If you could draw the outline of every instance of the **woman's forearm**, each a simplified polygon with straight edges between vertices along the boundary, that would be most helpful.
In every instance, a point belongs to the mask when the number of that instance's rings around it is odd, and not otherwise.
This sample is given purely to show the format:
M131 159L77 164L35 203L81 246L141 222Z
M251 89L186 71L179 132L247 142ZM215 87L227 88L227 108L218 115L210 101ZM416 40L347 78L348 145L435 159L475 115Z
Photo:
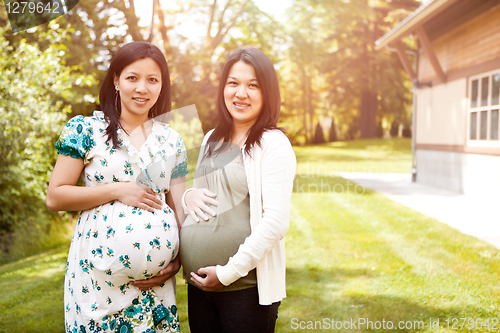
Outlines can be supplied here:
M71 185L61 185L54 188L49 188L46 201L47 207L52 211L76 211L90 209L118 199L120 184L118 183L112 183L108 184L88 187Z
M47 207L52 211L71 211L86 210L117 200L127 205L140 208L149 211L153 211L162 207L163 203L151 189L138 186L135 182L119 182L87 187L78 186L76 185L84 167L83 160L59 154L49 183L46 200Z

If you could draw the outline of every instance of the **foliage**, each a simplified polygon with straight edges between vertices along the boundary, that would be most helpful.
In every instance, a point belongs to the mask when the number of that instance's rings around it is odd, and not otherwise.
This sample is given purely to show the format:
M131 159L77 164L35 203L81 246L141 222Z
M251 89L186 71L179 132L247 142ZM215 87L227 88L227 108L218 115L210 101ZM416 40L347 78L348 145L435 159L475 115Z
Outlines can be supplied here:
M305 1L295 0L288 13L289 18L288 27L291 38L289 51L288 74L286 78L287 92L285 107L286 113L301 120L294 126L303 126L300 131L293 131L295 141L309 142L312 137L312 124L318 120L335 115L340 138L352 139L360 136L366 138L376 136L376 125L385 119L389 122L396 118L402 122L408 120L411 110L411 96L408 89L407 78L397 56L386 50L374 51L374 42L390 29L394 24L418 5L418 1L410 0L393 1L385 0L353 0L349 1L337 0L327 1L309 0Z
M275 64L280 60L280 53L275 51L285 42L281 25L259 10L252 1L218 1L208 2L204 0L175 0L169 2L163 10L165 14L169 15L171 21L180 24L189 19L200 28L201 34L206 36L200 40L188 40L174 30L169 30L169 43L167 55L171 72L173 109L192 104L196 105L205 132L215 127L217 123L217 116L215 110L215 105L220 76L224 64L233 51L243 46L254 46L259 48L268 55Z
M83 98L71 89L75 86L91 86L94 82L93 77L74 73L77 68L66 66L64 60L66 47L56 42L43 51L23 40L18 41L15 49L3 35L3 28L0 32L0 113L0 181L1 186L0 197L0 235L13 232L21 233L27 229L37 229L42 233L51 225L51 221L58 218L58 214L50 214L45 206L45 195L50 175L56 156L54 144L66 119L66 113L70 112L69 101L77 101Z
M111 58L125 42L125 38L129 35L134 27L123 29L126 22L124 14L120 9L127 9L121 1L81 0L71 11L48 24L44 24L13 35L10 31L4 31L3 34L13 48L18 48L19 44L23 42L37 47L41 52L55 44L64 45L64 54L60 58L76 73L84 75L91 75L98 81L102 81ZM97 107L98 103L97 98L99 90L99 85L75 85L71 88L75 94L85 97L69 101L73 115L77 114L90 115ZM0 5L0 12L4 14L4 8Z

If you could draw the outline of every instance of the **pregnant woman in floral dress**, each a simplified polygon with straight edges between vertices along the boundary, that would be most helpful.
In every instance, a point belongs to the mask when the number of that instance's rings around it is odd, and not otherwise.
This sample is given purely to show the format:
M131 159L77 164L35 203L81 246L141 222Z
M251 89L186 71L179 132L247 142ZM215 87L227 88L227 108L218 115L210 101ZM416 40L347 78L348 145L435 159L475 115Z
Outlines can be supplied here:
M103 111L96 111L92 117L76 116L67 123L56 145L59 155L51 178L47 195L47 206L52 210L81 210L69 251L66 273L64 294L66 332L179 332L179 322L175 300L175 274L179 268L178 252L179 242L178 234L183 212L178 208L184 188L184 177L187 173L187 155L181 136L167 125L153 118L170 110L170 83L167 63L159 49L149 43L135 42L123 46L114 57L100 91L100 103ZM76 186L80 175L84 186Z

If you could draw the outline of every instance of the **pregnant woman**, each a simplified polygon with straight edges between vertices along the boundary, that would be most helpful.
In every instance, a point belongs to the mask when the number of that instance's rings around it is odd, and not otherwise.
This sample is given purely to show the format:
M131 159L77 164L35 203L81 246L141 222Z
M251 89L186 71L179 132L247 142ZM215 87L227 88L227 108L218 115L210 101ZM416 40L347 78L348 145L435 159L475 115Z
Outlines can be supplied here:
M175 274L178 270L179 223L184 218L180 202L184 187L184 177L187 173L187 155L181 136L167 125L152 118L170 111L170 80L166 59L157 47L145 42L133 42L122 47L112 59L107 75L102 84L99 97L102 111L96 111L92 117L75 116L66 124L56 145L59 155L48 187L47 206L52 211L81 211L70 247L67 264L64 294L66 332L179 332L179 322L175 300ZM77 186L80 175L84 186Z
M219 86L217 108L219 125L206 135L200 153L196 170L194 187L185 193L185 205L189 214L181 230L181 260L188 283L188 309L191 332L214 332L255 333L274 332L280 302L285 296L285 259L284 238L289 226L291 197L296 165L296 160L290 141L276 126L279 117L281 101L277 76L271 61L264 53L254 48L243 48L234 52L224 67ZM207 218L205 213L210 213L213 217ZM199 222L199 216L207 220Z

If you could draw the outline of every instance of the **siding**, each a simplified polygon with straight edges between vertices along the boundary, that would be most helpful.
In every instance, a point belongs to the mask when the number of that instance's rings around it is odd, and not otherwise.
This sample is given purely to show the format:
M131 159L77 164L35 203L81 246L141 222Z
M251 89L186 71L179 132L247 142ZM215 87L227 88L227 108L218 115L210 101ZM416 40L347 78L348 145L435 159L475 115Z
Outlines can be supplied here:
M494 59L500 58L500 5L483 14L454 30L432 41L433 48L445 73L462 69L481 64ZM420 81L423 82L434 79L436 76L424 50L420 49L418 75Z

